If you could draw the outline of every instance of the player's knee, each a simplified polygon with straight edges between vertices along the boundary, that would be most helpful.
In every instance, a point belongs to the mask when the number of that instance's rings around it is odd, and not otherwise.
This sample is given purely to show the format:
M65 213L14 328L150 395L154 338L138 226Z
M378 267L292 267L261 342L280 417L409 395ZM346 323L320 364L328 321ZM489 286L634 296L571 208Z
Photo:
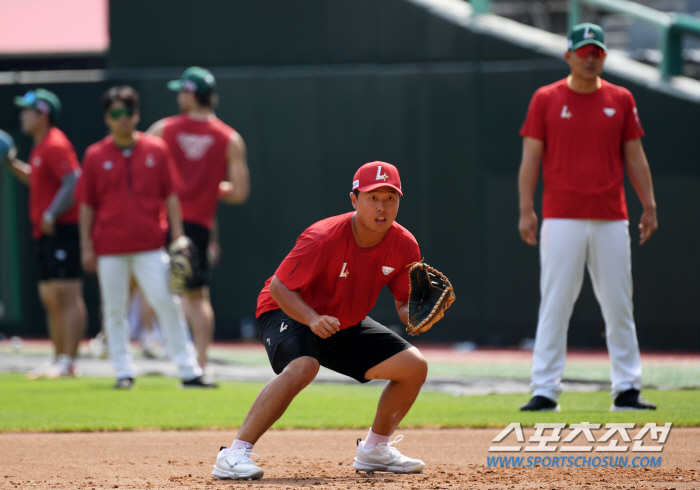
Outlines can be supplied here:
M411 373L409 377L422 385L427 378L428 370L428 365L427 361L421 353L416 349L410 349L406 352L408 353L406 363L406 370Z
M289 363L283 370L282 374L289 379L290 382L300 385L307 385L313 381L317 375L320 367L318 362L315 358L305 356L296 359Z
M61 297L58 291L54 288L40 288L40 298L43 305L45 309L50 310L56 310L61 308L62 304Z

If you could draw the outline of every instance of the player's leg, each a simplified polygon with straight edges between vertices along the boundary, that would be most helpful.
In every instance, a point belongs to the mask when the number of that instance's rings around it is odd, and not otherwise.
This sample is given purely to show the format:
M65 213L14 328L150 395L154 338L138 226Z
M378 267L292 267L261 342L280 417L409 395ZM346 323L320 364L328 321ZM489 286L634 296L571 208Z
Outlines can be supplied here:
M426 360L415 346L396 354L368 370L365 376L367 380L380 379L389 380L380 397L372 428L374 433L389 435L393 434L398 425L408 412L414 403L427 376L428 368Z
M200 225L189 222L184 222L185 234L192 240L198 251L198 259L194 265L195 266L193 278L188 283L186 292L181 295L184 313L190 327L197 355L197 359L202 369L206 369L208 361L207 352L213 340L215 325L214 311L211 304L208 284L209 280L209 267L207 251L210 235L210 230Z
M64 316L60 299L52 280L46 280L38 282L38 289L39 297L45 312L48 330L54 349L54 358L63 353L63 349L64 341L63 336L64 330L63 326Z
M69 280L56 281L62 283L62 297L65 307L65 340L64 347L65 353L73 359L77 359L79 344L85 333L87 326L87 309L83 297L83 282L79 279Z
M39 282L39 293L46 311L47 321L56 353L56 376L69 376L75 374L75 361L77 357L78 345L85 331L87 320L86 308L82 294L82 279L55 279Z
M403 439L403 435L390 440L397 426L411 408L427 376L427 362L418 350L398 335L372 319L368 317L359 324L343 330L319 342L321 365L362 382L367 382L374 379L385 379L389 381L382 392L372 426L365 441L358 441L358 451L353 466L357 471L385 471L397 473L421 473L425 465L423 461L402 455L393 445Z
M79 233L77 225L56 225L56 250L54 254L57 258L56 278L55 282L64 311L64 338L63 351L69 357L67 369L69 375L75 372L74 361L77 356L79 343L83 338L87 325L87 309L83 297L82 269L80 259Z
M178 373L185 387L190 386L189 382L201 379L202 371L197 363L194 348L187 335L187 324L181 307L180 298L170 292L168 284L168 255L164 250L161 249L134 254L134 276L148 303L152 306L161 327L167 353L171 359L178 367ZM213 387L216 385L202 384L197 382L190 387Z
M135 371L130 344L127 314L128 314L129 282L132 266L132 255L107 255L98 257L97 266L97 272L101 295L104 324L110 361L115 371L117 382L114 388L130 388L135 376Z
M554 219L544 219L540 235L540 251L541 269L540 284L541 298L534 350L531 387L533 391L533 401L520 408L524 410L558 409L556 403L562 390L561 381L565 365L567 334L571 315L582 286L584 274L587 249L587 236L590 222L584 220ZM551 407L527 407L536 402L535 397L542 397L554 403Z
M237 435L230 448L222 448L217 457L217 461L212 474L218 479L257 479L263 477L263 470L251 460L253 446L259 439L284 413L297 394L315 379L319 369L319 363L317 356L316 337L308 327L293 320L279 309L262 314L258 319L259 332L272 366L277 376L265 385L258 395L242 424Z
M87 320L86 308L82 296L82 272L80 264L79 241L77 227L73 225L58 225L55 235L42 237L38 244L39 248L38 259L40 270L40 279L38 285L39 296L45 310L49 334L54 346L55 362L45 368L30 372L30 378L48 375L52 377L75 375L75 359L77 355L78 345L85 331Z
M631 260L629 225L625 219L616 221L600 221L595 223L590 248L589 270L595 294L601 307L606 327L606 338L611 364L612 398L616 399L620 394L633 390L633 398L637 398L642 385L641 375L642 371L641 359L633 314ZM653 408L649 406L639 408Z
M307 386L313 381L318 373L319 367L318 361L312 357L304 356L291 361L276 377L267 383L259 393L240 428L237 439L255 444L262 435L282 416L295 397Z
M190 326L197 355L197 360L202 369L206 369L208 359L207 354L214 337L214 324L215 326L214 312L211 303L208 285L202 287L190 290L181 295L183 308L185 315Z

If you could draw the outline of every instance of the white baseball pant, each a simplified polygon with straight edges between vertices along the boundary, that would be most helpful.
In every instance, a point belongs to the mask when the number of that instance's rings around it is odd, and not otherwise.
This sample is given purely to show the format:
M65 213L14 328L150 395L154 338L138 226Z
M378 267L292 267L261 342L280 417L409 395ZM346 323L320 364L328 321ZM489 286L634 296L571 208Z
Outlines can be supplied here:
M129 282L132 274L147 300L152 307L158 320L168 356L177 365L179 377L186 381L202 374L202 370L197 362L193 345L188 336L186 322L179 297L170 292L168 284L169 257L163 249L130 254L106 255L98 257L98 276L100 287L105 329L109 356L117 378L135 377L135 372L130 345L128 319Z
M631 261L629 223L625 220L608 221L604 220L544 219L540 235L541 275L540 279L541 299L533 360L531 388L534 394L557 401L562 391L561 379L564 371L566 354L567 333L572 312L582 286L585 267L589 271L595 295L600 306L605 324L606 340L611 363L612 398L629 389L641 389L641 360L633 315Z

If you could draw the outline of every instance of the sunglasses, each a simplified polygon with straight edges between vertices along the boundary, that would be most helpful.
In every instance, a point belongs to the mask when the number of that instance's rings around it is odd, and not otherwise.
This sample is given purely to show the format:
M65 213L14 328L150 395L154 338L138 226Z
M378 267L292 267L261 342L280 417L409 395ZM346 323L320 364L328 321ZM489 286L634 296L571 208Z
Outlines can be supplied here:
M596 58L602 58L605 53L604 49L599 46L593 44L589 44L581 47L575 50L576 55L580 58L587 58L592 55Z
M114 109L110 111L107 112L108 116L112 119L118 119L122 116L130 117L133 116L133 112L131 109L127 108L121 108L119 109Z

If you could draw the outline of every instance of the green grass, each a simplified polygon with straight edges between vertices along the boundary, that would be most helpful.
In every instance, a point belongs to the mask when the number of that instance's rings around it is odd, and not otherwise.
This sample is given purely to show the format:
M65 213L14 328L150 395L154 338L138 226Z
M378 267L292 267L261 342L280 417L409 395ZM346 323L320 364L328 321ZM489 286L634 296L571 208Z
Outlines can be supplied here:
M530 380L531 374L531 363L469 364L438 363L434 362L429 364L429 374L435 376L495 377ZM700 388L700 365L696 364L687 365L676 364L668 365L655 365L645 366L643 372L643 380L645 385L667 388ZM571 362L566 364L563 379L609 382L610 378L610 367L608 363L579 363Z
M231 428L239 427L263 383L222 382L219 390L180 390L176 379L159 376L142 376L137 379L137 390L120 392L111 388L113 379L91 378L28 381L23 374L0 374L0 431L92 431L115 430ZM520 413L518 406L528 400L528 395L457 396L423 392L401 426L406 427L501 427L517 421L527 427L542 422L590 423L633 422L640 424L651 422L662 423L671 422L676 426L700 426L700 390L659 391L647 390L644 395L661 406L657 412L608 412L610 398L607 392L579 393L565 393L560 400L564 413ZM316 383L310 386L297 397L275 428L365 428L371 424L381 389L369 386Z

